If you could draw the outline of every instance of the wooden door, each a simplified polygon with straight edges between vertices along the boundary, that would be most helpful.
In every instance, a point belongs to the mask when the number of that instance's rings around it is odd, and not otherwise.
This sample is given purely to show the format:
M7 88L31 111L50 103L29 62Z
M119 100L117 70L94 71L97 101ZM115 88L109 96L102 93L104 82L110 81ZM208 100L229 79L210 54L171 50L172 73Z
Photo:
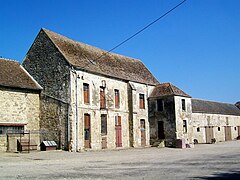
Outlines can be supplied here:
M231 129L231 127L229 126L225 126L225 141L229 141L232 140Z
M116 116L115 119L116 117L115 122L116 137L116 147L122 147L122 135L121 120L121 116Z
M140 120L140 124L141 138L141 146L144 147L146 146L146 139L145 124L145 120L143 119Z
M240 126L238 126L238 136L240 136Z
M84 114L84 147L87 148L91 148L91 128L90 119L90 115L88 114Z
M212 143L212 139L214 139L213 128L212 126L206 126L205 129L206 139L206 143Z
M165 139L164 128L164 122L162 121L158 121L158 139L160 140L161 139Z

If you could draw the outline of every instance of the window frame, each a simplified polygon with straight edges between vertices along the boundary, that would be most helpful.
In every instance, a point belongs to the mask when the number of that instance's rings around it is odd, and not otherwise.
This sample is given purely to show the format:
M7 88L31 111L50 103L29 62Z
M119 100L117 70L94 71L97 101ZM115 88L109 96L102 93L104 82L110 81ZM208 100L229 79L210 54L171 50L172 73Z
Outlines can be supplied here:
M114 89L114 94L115 100L114 98L115 102L115 108L120 108L120 91L118 89Z
M185 99L181 99L181 101L182 111L186 111L186 100Z
M145 95L141 93L139 93L139 108L141 109L145 109Z
M107 114L101 114L101 134L102 136L107 135Z
M89 84L87 83L83 83L83 90L84 104L90 104L90 91Z
M0 136L2 135L6 135L9 130L11 133L23 133L24 131L24 125L18 125L11 124L7 125L0 125Z
M100 86L100 109L106 109L106 101L105 88L102 86Z
M183 120L183 133L187 133L187 120Z

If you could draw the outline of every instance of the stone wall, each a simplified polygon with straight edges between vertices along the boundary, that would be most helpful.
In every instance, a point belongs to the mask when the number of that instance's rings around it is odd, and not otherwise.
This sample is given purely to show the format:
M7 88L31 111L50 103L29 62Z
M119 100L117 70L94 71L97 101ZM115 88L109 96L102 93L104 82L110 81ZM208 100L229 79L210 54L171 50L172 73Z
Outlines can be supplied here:
M74 144L75 150L80 150L84 149L84 114L90 115L91 137L91 148L96 150L102 148L101 121L101 114L107 115L107 135L103 136L107 138L107 148L112 149L116 148L116 141L115 118L117 116L121 116L122 136L122 147L124 148L129 147L129 122L128 124L129 117L128 104L127 83L123 81L89 73L77 70L71 74L71 97L72 101L70 110L72 110L69 117L71 122L72 126L71 136ZM103 86L103 82L105 85L105 92L106 108L100 110L100 86ZM89 103L85 104L84 99L83 85L84 83L89 85ZM119 90L120 98L120 103L119 108L115 108L115 96L114 91L115 89Z
M160 130L158 126L159 121L164 123L163 124L163 131L165 143L167 146L171 146L175 140L176 138L176 129L175 110L175 106L174 97L170 96L164 96L166 97L152 98L149 101L149 114L151 143L152 145L156 145L160 143L162 139L158 137L158 134ZM158 112L157 107L157 102L158 98L160 100L161 98L163 105L163 110Z
M39 119L40 109L39 92L29 91L25 90L21 90L6 88L0 88L0 123L16 124L17 123L21 124L25 124L24 129L25 130L30 130L31 134L31 139L33 139L38 145L40 144L39 133ZM7 149L7 140L6 135L0 135L0 150L2 151L6 151ZM16 147L10 147L11 149L16 151Z
M231 135L232 139L234 139L238 136L240 135L238 129L240 125L240 116L225 115L217 114L194 113L193 113L192 115L193 133L193 139L195 139L200 143L206 143L206 132L205 127L209 126L213 127L213 131L214 137L215 138L217 142L225 141L225 127L230 127L231 131Z
M174 96L175 106L176 125L176 139L184 139L186 143L192 143L193 141L192 117L192 111L191 98L189 98L178 96ZM183 123L185 119L186 123L186 128L187 132L184 132ZM185 110L182 109L182 100L185 100Z
M140 121L143 120L145 121L145 130L144 128L146 141L145 143L147 147L148 146L150 145L150 136L149 132L150 132L149 126L148 109L148 98L154 87L155 86L151 86L144 84L142 84L134 82L130 82L131 88L131 93L128 93L132 96L128 98L131 98L132 100L132 123L132 132L131 132L133 137L132 138L133 147L138 147L142 146L141 134L141 130ZM140 108L139 105L140 104L139 100L139 96L140 94L144 94L144 98L145 106L144 108Z
M68 147L68 118L68 104L52 97L42 94L41 97L41 106L40 127L41 135L40 137L41 141L48 140L57 142L58 148L67 149Z
M68 142L71 137L68 137L68 133L71 129L66 128L69 126L68 121L68 113L71 112L68 105L71 101L70 96L70 73L71 69L68 63L52 42L42 30L41 30L27 54L23 62L23 66L43 88L41 99L41 113L40 126L42 133L41 140L54 140L58 144L58 148L62 147L66 149L68 145Z

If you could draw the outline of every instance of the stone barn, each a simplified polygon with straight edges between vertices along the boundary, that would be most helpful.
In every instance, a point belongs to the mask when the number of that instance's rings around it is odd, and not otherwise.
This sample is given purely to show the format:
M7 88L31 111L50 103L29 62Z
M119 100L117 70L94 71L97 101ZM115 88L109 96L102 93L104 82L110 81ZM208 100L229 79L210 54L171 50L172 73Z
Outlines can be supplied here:
M17 142L22 142L27 139L28 144L30 142L29 146L33 145L36 147L40 144L39 129L40 102L39 100L40 92L42 88L27 72L17 61L2 59L4 58L0 58L0 151L18 151Z
M149 98L149 111L150 133L150 140L152 145L159 145L162 141L167 146L172 146L176 147L179 141L183 144L204 143L211 143L236 139L240 134L240 110L236 106L232 104L209 101L204 100L194 99L180 89L170 83L164 83L156 86L151 94Z
M111 149L118 148L149 146L149 141L148 102L148 98L155 86L159 83L143 63L139 60L113 53L107 52L98 48L81 43L45 29L41 29L23 61L23 65L28 71L39 83L44 88L41 97L41 116L40 127L41 131L46 132L45 136L45 140L53 140L58 143L59 147L76 151L84 149L100 149L107 148Z

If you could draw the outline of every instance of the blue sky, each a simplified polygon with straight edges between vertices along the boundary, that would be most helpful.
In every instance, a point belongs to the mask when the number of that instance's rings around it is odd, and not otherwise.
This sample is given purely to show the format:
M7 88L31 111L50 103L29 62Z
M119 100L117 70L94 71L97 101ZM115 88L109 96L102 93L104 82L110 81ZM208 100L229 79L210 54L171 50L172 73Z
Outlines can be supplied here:
M188 0L183 5L139 35L114 51L113 52L140 59L156 77L161 82L171 82L193 97L203 99L232 103L240 101L240 0ZM177 4L182 0L123 0L119 1L107 0L102 1L98 0L38 0L0 0L1 9L0 12L0 22L1 26L0 31L0 56L22 62L27 52L34 40L41 27L51 30L75 40L107 50L112 48L154 20Z

